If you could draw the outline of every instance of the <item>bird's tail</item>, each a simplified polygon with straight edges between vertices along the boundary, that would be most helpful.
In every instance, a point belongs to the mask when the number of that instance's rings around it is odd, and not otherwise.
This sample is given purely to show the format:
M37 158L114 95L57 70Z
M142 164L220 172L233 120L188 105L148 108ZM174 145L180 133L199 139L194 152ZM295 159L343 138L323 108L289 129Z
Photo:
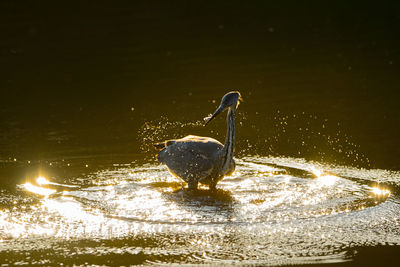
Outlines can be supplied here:
M169 146L175 143L177 141L173 140L169 140L162 142L158 143L154 143L153 145L154 149L159 150L161 150L168 146Z
M153 145L154 149L159 150L161 150L166 147L166 142L164 141L165 142L155 143Z

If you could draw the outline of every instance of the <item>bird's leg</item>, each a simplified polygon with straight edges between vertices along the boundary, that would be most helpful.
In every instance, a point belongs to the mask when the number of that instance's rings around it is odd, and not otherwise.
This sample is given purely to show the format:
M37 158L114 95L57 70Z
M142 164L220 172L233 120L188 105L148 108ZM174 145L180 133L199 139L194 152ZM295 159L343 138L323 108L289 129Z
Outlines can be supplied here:
M210 183L209 188L210 191L215 191L216 189L216 183Z
M193 179L191 179L190 181L189 179L188 185L188 189L195 190L197 190L198 185L198 181L197 181Z

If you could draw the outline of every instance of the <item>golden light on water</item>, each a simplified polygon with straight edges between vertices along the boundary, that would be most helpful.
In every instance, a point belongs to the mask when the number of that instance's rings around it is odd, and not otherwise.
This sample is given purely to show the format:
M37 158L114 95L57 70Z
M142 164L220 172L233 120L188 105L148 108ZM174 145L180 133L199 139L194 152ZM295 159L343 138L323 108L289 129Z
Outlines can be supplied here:
M36 182L40 185L45 185L50 183L47 179L41 176L39 176L36 180Z
M244 165L221 182L221 187L230 193L221 192L215 202L212 195L194 195L177 189L176 183L180 187L175 177L156 171L126 169L121 175L121 170L99 173L103 178L93 182L94 186L89 188L59 183L54 180L39 176L21 186L24 190L42 196L38 204L27 209L15 203L14 213L0 212L0 228L7 229L4 233L5 237L20 238L34 236L52 237L65 239L78 238L113 238L138 233L152 234L172 229L179 232L196 225L206 225L210 223L229 223L234 221L247 222L273 221L278 220L283 222L290 221L293 216L302 216L317 217L351 212L355 209L350 205L330 207L331 199L345 199L346 191L342 188L347 186L346 180L331 174L316 165L311 168L309 164L303 168L306 174L304 177L298 177L279 169L267 169L271 167L254 163ZM384 200L390 193L387 189L366 187L363 192L371 198L371 194L376 195L376 201ZM208 240L195 238L194 243L207 246ZM369 206L361 202L360 210ZM248 231L252 231L253 224L249 224ZM233 202L235 203L234 212L231 208ZM290 207L287 212L281 207ZM310 173L314 178L310 180Z
M319 178L320 177L322 176L322 171L318 169L314 166L312 166L311 165L310 170L315 176Z
M147 232L159 231L153 225L131 222L137 220L146 220L154 222L173 221L177 219L194 222L198 219L190 212L180 209L176 203L167 203L158 187L153 188L154 183L140 183L140 187L136 185L132 186L124 181L111 185L101 186L89 191L82 191L76 186L55 183L40 175L34 180L21 185L22 189L43 197L38 205L30 207L30 213L23 210L19 211L21 206L13 208L19 215L0 212L0 228L7 229L6 234L15 238L33 236L52 236L60 238L93 237L100 237L105 238L125 235L136 231ZM72 190L60 191L64 193L53 197L49 196L59 191L46 186L51 185L63 188L71 188ZM79 199L85 199L89 193L90 199L98 204L93 205L82 203ZM104 206L110 212L107 216L103 211ZM36 215L39 220L31 221ZM163 185L165 192L169 190ZM16 215L19 219L15 220Z
M318 176L317 181L323 185L328 186L333 186L336 182L338 179L338 177L330 175L325 175L320 177L319 178Z
M39 186L33 184L29 182L27 182L21 186L24 188L24 189L32 193L47 197L52 194L56 193L57 191L54 189L53 189L42 187L40 186L45 185L52 184L52 183L42 176L39 176L36 180L36 182Z
M371 190L372 193L377 196L388 196L390 195L390 191L386 189L382 189L378 187L373 187Z
M317 182L325 186L333 186L336 182L338 179L338 177L330 174L324 174L324 172L317 168L313 166L310 168L310 170L317 178Z
M24 189L30 192L47 197L48 196L56 192L56 190L47 188L43 188L43 187L36 186L28 182L23 185Z

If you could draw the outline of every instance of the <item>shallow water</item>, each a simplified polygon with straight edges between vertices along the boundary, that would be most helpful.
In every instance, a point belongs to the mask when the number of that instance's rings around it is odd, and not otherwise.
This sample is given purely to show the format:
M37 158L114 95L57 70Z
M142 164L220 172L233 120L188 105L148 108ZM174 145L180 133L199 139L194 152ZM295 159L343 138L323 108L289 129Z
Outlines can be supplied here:
M381 170L369 170L338 166L330 166L295 158L266 157L254 156L237 159L237 167L233 175L222 180L216 192L210 192L203 187L198 193L183 189L179 179L171 176L164 166L151 162L144 164L131 163L117 164L104 163L101 168L65 179L66 175L55 175L51 177L33 176L17 186L18 190L12 194L3 190L1 197L3 208L0 212L0 257L4 263L54 264L63 262L76 264L117 263L145 264L154 263L214 263L266 264L270 265L304 263L341 262L351 259L354 254L353 248L382 245L400 245L400 227L398 191L400 173ZM72 161L55 161L51 164L61 169L71 168L83 159Z

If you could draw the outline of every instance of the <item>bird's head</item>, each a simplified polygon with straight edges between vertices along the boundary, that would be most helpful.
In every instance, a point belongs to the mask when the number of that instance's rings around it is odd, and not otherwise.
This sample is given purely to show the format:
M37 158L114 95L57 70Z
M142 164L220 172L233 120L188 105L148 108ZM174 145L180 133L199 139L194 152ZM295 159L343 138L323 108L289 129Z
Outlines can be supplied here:
M240 102L243 102L243 100L240 93L237 91L233 91L224 95L221 101L221 103L219 107L217 109L212 115L205 118L205 125L206 125L220 113L226 109L230 108L231 109L235 110L238 106Z

